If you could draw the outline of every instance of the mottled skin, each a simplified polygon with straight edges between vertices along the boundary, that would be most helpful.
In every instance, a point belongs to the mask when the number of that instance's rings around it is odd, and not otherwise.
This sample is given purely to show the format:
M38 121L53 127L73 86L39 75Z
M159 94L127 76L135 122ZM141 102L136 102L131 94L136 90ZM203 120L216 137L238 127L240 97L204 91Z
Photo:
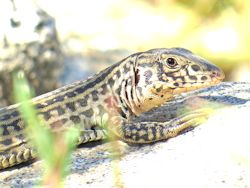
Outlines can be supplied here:
M184 92L217 84L224 78L224 74L218 67L182 48L172 48L170 49L155 49L144 52L134 54L104 70L85 81L80 81L35 98L32 101L36 107L39 115L47 122L52 131L61 131L71 126L80 125L80 129L82 133L78 141L78 144L99 140L105 138L107 129L124 141L132 143L148 143L169 138L175 136L186 128L193 127L200 123L199 118L205 115L201 112L195 112L184 116L178 117L168 122L143 122L135 123L130 121L131 117L139 115L172 99L177 95ZM24 133L24 123L20 116L17 108L19 104L0 109L0 169L6 168L29 160L35 157L35 152L29 145Z

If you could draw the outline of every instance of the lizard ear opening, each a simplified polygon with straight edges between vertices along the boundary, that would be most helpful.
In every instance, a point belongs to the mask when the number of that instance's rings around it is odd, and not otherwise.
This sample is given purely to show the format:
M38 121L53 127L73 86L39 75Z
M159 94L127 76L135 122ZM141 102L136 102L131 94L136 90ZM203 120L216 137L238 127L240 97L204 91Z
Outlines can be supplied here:
M135 74L135 86L137 86L139 82L140 78L139 69L136 69Z

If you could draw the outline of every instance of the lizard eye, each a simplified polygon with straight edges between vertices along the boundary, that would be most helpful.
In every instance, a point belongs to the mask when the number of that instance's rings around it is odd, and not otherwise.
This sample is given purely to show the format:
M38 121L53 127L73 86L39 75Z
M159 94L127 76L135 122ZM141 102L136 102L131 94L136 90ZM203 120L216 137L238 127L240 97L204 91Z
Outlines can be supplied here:
M166 61L167 64L169 68L173 68L177 65L177 61L173 58L168 58Z

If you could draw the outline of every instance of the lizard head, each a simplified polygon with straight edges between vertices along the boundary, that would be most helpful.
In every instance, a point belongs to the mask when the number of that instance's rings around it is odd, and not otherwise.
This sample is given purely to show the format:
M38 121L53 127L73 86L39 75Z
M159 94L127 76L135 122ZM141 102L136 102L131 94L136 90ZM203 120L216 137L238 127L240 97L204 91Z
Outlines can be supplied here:
M214 85L220 82L224 79L224 74L221 69L204 59L194 54L188 50L181 48L172 48L168 49L156 49L150 50L146 52L138 54L136 62L135 71L135 79L136 91L137 95L141 102L141 108L146 111L156 106L160 105L174 97L174 96L179 94L185 92Z

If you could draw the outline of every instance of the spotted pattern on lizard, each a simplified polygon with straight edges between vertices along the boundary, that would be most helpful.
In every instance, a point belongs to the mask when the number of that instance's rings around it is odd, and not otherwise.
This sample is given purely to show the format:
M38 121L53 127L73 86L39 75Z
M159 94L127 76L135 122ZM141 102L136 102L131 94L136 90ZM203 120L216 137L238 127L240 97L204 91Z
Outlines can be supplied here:
M183 48L161 48L138 53L132 55L113 65L84 81L80 81L32 99L32 103L37 107L38 116L44 119L52 131L64 130L72 126L79 125L81 134L78 140L78 144L100 140L106 138L107 134L106 130L110 131L123 141L131 143L149 143L170 138L175 136L183 130L187 128L196 126L199 118L205 114L199 113L193 113L179 117L166 122L132 122L130 118L137 116L168 101L172 100L176 96L181 93L214 85L220 82L224 78L224 74L221 69L204 59ZM35 150L30 146L25 134L25 125L18 111L19 104L17 104L0 109L0 170L30 160L36 156ZM107 125L104 129L103 125Z

